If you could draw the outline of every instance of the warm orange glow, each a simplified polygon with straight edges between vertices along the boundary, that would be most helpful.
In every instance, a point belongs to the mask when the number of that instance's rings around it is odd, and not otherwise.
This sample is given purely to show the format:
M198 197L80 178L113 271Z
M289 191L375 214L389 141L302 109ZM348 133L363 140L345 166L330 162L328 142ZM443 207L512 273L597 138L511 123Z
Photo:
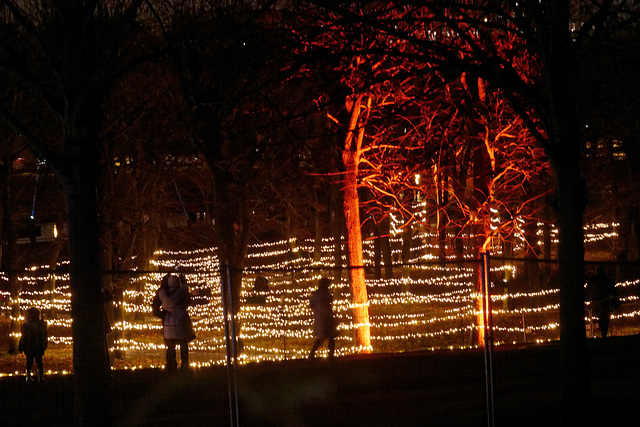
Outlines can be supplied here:
M351 119L345 141L345 145L342 155L345 168L345 175L343 187L345 222L348 238L349 253L351 286L354 321L356 325L356 346L360 348L362 353L369 353L371 349L370 330L367 292L363 265L362 234L360 220L357 174L361 153L362 141L364 137L364 123L371 105L370 97L366 106L361 105L364 97L360 95L351 103L349 99L347 103L351 111Z
M480 279L478 283L478 289L476 303L477 315L476 313L477 336L477 346L484 346L485 315L485 311L483 308L483 295L481 286Z
M490 316L491 305L490 292L490 277L489 272L484 270L489 268L488 261L486 265L484 265L484 258L488 252L491 242L491 237L487 236L482 246L482 250L480 252L481 261L478 266L478 271L477 294L476 305L477 311L476 320L478 328L478 345L483 347L485 338L485 331L486 327L491 327ZM485 282L483 287L483 281Z

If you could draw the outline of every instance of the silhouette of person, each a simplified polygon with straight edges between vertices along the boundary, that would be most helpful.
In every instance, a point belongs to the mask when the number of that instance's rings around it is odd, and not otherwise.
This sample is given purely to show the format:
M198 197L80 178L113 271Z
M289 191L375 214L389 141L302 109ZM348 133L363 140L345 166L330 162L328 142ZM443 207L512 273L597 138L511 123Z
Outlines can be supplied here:
M48 343L47 328L47 324L44 320L40 319L40 311L34 307L30 307L25 314L25 322L21 328L21 335L18 347L19 352L24 353L26 357L26 378L27 382L32 381L31 371L35 359L38 371L38 380L42 381L44 377L43 363L42 359Z
M324 340L328 340L329 358L333 358L335 349L335 338L337 335L337 331L332 309L333 296L329 289L331 283L330 279L324 277L319 280L318 288L312 292L310 299L310 306L313 312L314 326L314 335L315 339L309 355L309 359L313 359L317 350Z
M606 338L608 333L612 308L618 308L620 302L615 285L614 279L606 273L606 267L601 264L596 269L596 273L592 276L590 280L592 287L592 301L594 305L594 311L598 318L599 327L602 338Z
M164 344L166 349L166 364L167 370L171 371L177 369L176 350L177 346L180 346L181 369L189 369L189 348L188 343L195 338L192 323L187 310L190 302L190 296L188 288L181 280L179 276L171 274L166 274L161 281L161 285L153 299L153 313L162 319Z
M114 332L112 327L114 316L114 312L113 303L114 299L112 291L104 286L102 290L104 306L103 324L105 337L105 346L110 365L111 367L113 364L113 354L110 350L114 342Z

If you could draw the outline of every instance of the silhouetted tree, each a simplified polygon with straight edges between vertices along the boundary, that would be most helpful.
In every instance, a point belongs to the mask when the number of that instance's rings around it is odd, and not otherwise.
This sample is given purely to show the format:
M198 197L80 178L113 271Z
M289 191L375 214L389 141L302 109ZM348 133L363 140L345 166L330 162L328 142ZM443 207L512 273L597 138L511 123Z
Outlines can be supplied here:
M275 10L270 10L271 2L226 2L204 1L193 8L179 9L166 33L172 47L169 59L178 78L193 149L207 166L211 179L211 195L206 205L213 214L215 240L224 284L230 272L233 295L233 311L239 311L242 278L249 243L262 219L269 223L276 215L289 223L292 213L287 203L278 202L282 188L276 186L275 175L284 176L286 171L299 169L303 161L293 162L286 144L284 135L290 135L287 125L300 97L287 91L286 83L296 73L287 62L291 52L287 48L288 31ZM274 212L274 201L284 209ZM283 166L276 174L274 165Z
M103 319L103 305L100 257L97 190L100 176L100 135L103 130L103 102L113 83L135 62L133 57L141 52L132 48L143 20L138 19L142 0L127 2L77 1L5 1L0 4L0 15L2 19L0 49L0 74L12 79L10 83L42 105L47 118L58 126L53 138L42 139L17 112L5 107L1 110L0 116L11 129L18 133L37 158L45 160L61 183L67 207L71 288L74 384L75 388L75 424L96 426L111 424L108 387L110 372Z

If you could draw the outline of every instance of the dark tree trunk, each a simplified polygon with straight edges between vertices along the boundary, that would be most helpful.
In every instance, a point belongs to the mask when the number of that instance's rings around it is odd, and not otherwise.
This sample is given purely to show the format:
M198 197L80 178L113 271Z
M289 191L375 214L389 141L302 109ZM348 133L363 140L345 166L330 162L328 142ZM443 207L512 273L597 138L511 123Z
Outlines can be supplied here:
M319 262L322 257L322 239L323 235L322 231L323 227L322 226L321 209L319 209L321 202L319 195L319 189L314 187L313 193L314 197L314 201L316 208L314 211L315 228L314 233L314 241L313 262Z
M543 237L544 252L543 258L547 260L551 259L552 254L551 247L552 243L551 232L551 209L548 204L544 208L543 212L544 212Z
M435 190L437 198L437 204L435 208L437 241L438 251L438 260L444 265L446 262L447 227L445 220L447 216L444 214L449 201L448 177L438 170L436 177L437 187Z
M536 292L540 290L540 265L537 259L539 256L539 249L536 224L532 221L530 221L524 226L524 230L526 246L525 258L523 275L526 279L526 285L525 290L529 292Z
M49 261L49 265L51 271L48 283L49 296L51 307L49 313L49 318L51 319L55 318L56 314L56 304L54 304L56 281L56 276L57 264L59 256L63 246L63 242L61 238L56 238L51 250Z
M106 347L101 273L99 255L97 195L99 166L99 138L102 128L101 106L111 86L126 69L123 63L129 55L123 55L124 39L141 28L136 16L142 0L135 0L120 8L107 8L99 1L33 2L32 7L22 9L17 5L4 7L3 11L16 29L12 39L3 40L3 45L16 50L26 62L12 60L3 54L3 69L8 70L30 87L29 94L36 95L50 108L49 113L56 116L61 132L45 132L47 140L40 140L22 123L5 115L5 119L14 126L37 157L47 161L62 184L67 211L71 289L71 303L73 350L74 404L75 426L110 426L112 418L108 387L111 379ZM43 114L42 123L29 122L38 125L51 125L47 114ZM3 37L12 36L8 31Z
M572 144L576 150L577 141L571 142L572 137L567 135L567 139L563 139L563 161L558 162L556 168L557 181L556 190L559 203L557 215L559 234L559 246L558 250L560 293L560 329L562 353L563 385L563 409L564 425L582 425L587 421L591 398L585 326L584 321L584 251L583 220L585 201L584 193L585 189L579 167L579 156L567 154ZM585 422L574 424L581 419Z
M376 224L373 226L374 232L374 241L373 239L374 245L374 277L377 281L382 278L382 256L381 239L381 235L380 224Z
M11 332L8 351L11 354L18 354L18 338L20 331L20 322L17 320L21 317L19 299L22 288L22 282L18 280L17 274L18 268L18 262L16 236L12 215L12 211L10 197L10 185L9 176L12 159L4 157L1 172L1 181L0 193L1 213L2 217L0 221L1 226L2 248L0 253L2 269L6 272L9 283L9 290L10 296L9 301L11 312L11 322L10 326Z
M68 168L69 174L65 180L64 190L68 213L68 224L70 259L72 329L73 345L74 401L75 423L79 426L104 426L111 425L110 401L108 391L110 380L110 370L105 336L101 270L100 266L97 212L97 176L98 164L95 147L97 142L97 133L87 131L88 137L67 136L66 143L69 157Z
M219 171L214 175L215 200L214 207L216 234L219 240L218 245L218 255L225 286L228 282L227 271L231 273L232 303L231 309L234 314L239 313L243 271L247 254L250 222L246 206L244 204L245 198L243 193L244 189L240 186L232 183L232 178L223 171Z
M385 270L385 279L393 279L393 268L392 253L390 239L390 219L387 215L387 217L383 218L379 225L380 233L380 242L383 259Z
M342 276L342 235L344 220L341 196L337 182L332 182L331 187L330 219L331 225L331 232L334 244L333 253L334 264L333 279L333 283L340 283Z
M584 314L584 249L583 220L586 201L585 186L580 167L581 147L579 136L579 123L576 113L577 92L580 88L572 87L572 79L574 75L573 44L567 23L570 22L568 2L548 2L545 6L549 26L548 45L543 47L545 67L543 71L548 87L548 113L546 122L550 142L549 155L553 167L555 180L559 237L558 255L559 265L561 358L562 381L563 424L567 426L588 424L592 398L590 387L589 370Z
M402 278L408 278L410 274L410 268L408 264L410 263L413 244L413 231L412 226L409 224L403 228L402 239L401 257L402 267Z

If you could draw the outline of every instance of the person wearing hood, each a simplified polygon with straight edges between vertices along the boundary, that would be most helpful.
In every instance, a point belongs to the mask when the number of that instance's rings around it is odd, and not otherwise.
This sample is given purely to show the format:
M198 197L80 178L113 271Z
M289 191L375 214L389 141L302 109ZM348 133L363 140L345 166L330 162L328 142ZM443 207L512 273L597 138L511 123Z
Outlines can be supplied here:
M189 369L189 342L195 339L195 335L190 317L187 310L190 303L190 295L187 285L182 283L179 276L172 274L167 274L162 278L160 287L155 294L152 305L154 315L162 319L163 332L163 336L166 352L166 366L167 370L172 371L177 369L176 350L177 346L180 346L180 353L181 369Z

